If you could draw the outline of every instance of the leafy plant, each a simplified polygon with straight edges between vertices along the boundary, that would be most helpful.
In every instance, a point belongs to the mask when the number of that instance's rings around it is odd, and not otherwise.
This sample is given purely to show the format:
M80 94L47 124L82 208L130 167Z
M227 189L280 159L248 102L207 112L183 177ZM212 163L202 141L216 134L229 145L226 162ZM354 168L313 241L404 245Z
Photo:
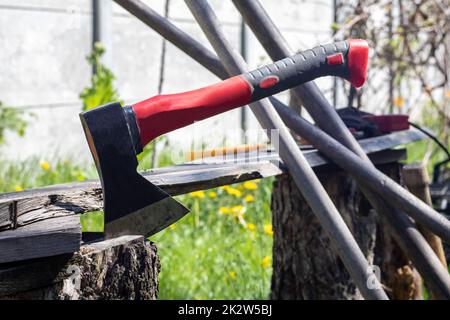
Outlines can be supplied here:
M25 134L25 130L28 123L23 119L23 112L19 110L9 107L4 106L0 100L0 144L4 143L4 134L6 130L12 131L22 136Z
M118 92L114 86L115 77L112 71L101 62L101 58L104 54L105 50L101 43L97 42L94 46L93 52L87 57L88 62L92 65L94 72L91 78L91 86L84 88L80 95L83 102L83 110L90 110L100 105L115 101L119 101L119 96Z

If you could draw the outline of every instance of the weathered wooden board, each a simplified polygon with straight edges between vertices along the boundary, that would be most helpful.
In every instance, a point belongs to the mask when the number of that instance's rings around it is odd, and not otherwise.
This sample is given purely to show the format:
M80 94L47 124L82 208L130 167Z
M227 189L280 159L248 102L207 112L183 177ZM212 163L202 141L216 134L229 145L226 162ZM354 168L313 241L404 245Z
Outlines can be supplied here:
M92 243L83 244L80 249L73 253L0 265L0 299L87 299L91 300L106 299L155 299L158 291L158 276L160 265L155 245L147 241L141 236L123 236L118 238Z
M421 132L415 129L401 131L377 137L361 140L359 142L362 147L367 154L371 154L379 151L386 150L405 144L424 139L426 136ZM315 149L308 145L300 145L303 153L312 167L315 167L327 164L329 161L324 157ZM269 161L281 161L279 158L277 153L269 150L272 155L266 155L261 158L256 151L252 151L246 154L245 158L236 159L240 162L246 161L249 162L253 162L259 160L257 158ZM190 163L217 164L228 163L232 164L237 160L230 158L224 162L222 156L216 156L197 160Z
M100 183L96 180L58 185L18 192L0 194L0 230L11 229L46 219L102 209L102 195ZM152 170L143 173L144 177L170 194L177 195L197 190L207 189L233 183L242 182L248 180L273 176L280 174L284 168L275 152L255 161L247 157L241 161L234 161L230 163L218 163L218 159L203 159L205 163L191 163ZM403 144L425 138L423 134L416 130L408 130L370 139L362 140L361 144L373 159L375 163L394 161L400 159L401 155L392 150L384 152L381 151ZM329 164L328 160L315 150L306 150L304 155L312 167L317 167Z

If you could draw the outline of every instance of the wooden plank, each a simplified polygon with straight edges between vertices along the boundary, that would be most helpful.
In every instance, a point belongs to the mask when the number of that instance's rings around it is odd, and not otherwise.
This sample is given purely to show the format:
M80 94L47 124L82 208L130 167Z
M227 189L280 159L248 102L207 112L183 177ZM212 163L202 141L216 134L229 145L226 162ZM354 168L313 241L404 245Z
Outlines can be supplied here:
M80 246L81 236L81 228L79 215L73 214L61 217L51 218L26 225L21 228L0 232L0 264L15 261L31 259L39 257L45 257L74 252L78 250Z
M147 241L141 236L123 236L118 238L92 243L84 243L80 249L73 253L0 265L0 299L87 299L91 300L104 299L155 299L157 293L158 273L160 264L155 245Z
M86 181L52 186L4 194L0 195L0 230L11 229L53 217L59 217L79 213L102 210L102 196L101 187L98 181ZM191 163L152 170L143 173L144 177L170 194L175 195L187 193L192 191L206 189L253 179L275 176L282 173L282 164L279 166L275 165L280 160L276 154L269 154L259 160L251 162L251 159L244 159L235 163L211 163L209 159L204 163ZM360 141L362 145L371 154L394 147L398 138L399 144L423 139L423 135L415 129ZM304 151L306 159L313 168L329 164L328 160L315 150ZM375 159L378 163L382 159Z
M384 150L390 149L398 146L427 138L423 133L416 129L412 129L410 130L401 131L377 137L361 140L359 142L365 152L369 154ZM308 145L301 145L303 152L311 166L315 167L329 163L330 162L315 149ZM223 157L219 156L215 157L211 157L190 162L191 163L206 164L234 163L236 160L231 157L224 162ZM267 153L263 157L259 156L259 159L270 161L280 161L278 155L272 150L267 150ZM245 160L248 162L252 162L258 160L258 155L256 151L253 151L246 154ZM242 158L237 160L245 161Z

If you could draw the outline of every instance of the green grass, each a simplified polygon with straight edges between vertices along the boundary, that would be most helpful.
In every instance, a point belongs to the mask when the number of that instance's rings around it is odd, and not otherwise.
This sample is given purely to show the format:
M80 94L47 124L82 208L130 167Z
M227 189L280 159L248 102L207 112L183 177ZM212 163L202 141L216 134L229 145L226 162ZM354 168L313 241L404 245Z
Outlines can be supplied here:
M161 260L160 287L159 299L267 299L270 291L272 246L270 202L272 179L267 179L254 183L239 184L176 197L192 211L177 223L151 237L158 247L158 253ZM68 160L48 161L32 158L22 162L0 161L0 192L7 192L73 181L95 178L97 175L94 167L85 168ZM92 212L82 215L81 220L83 231L103 231L103 212Z
M258 190L247 190L243 184L232 186L231 193L238 189L243 195L230 195L226 189L221 188L179 197L179 200L191 209L191 213L171 227L153 236L151 240L157 243L162 266L160 276L160 299L267 299L270 291L272 234L270 234L271 220L270 208L271 178L258 183ZM248 194L258 201L246 203L244 199ZM217 194L216 198L209 198L209 195ZM240 219L239 212L244 212Z
M45 160L33 157L23 161L12 161L0 160L0 192L6 192L19 191L23 189L35 188L55 184L76 181L82 181L86 179L94 178L98 177L94 166L88 168L74 163L67 159L52 161Z

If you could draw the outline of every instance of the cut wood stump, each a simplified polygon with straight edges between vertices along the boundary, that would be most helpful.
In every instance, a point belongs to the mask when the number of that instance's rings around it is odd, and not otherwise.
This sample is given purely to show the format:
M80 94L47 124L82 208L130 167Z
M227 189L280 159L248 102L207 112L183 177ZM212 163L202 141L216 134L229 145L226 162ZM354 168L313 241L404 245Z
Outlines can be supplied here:
M153 300L157 298L158 288L158 275L160 267L156 246L141 236L124 236L114 239L84 244L76 253L4 264L0 265L0 299L31 299L80 300L115 299Z
M276 177L273 188L272 199L272 207L274 231L272 289L271 299L297 299L304 300L327 299L363 299L350 277L342 262L333 249L330 241L293 181L286 173ZM385 224L359 190L354 180L334 165L314 170L370 263L381 268L381 281L390 297L396 299L416 299L421 297L421 278L393 239ZM399 182L401 165L395 162L378 165L379 169L395 180Z

